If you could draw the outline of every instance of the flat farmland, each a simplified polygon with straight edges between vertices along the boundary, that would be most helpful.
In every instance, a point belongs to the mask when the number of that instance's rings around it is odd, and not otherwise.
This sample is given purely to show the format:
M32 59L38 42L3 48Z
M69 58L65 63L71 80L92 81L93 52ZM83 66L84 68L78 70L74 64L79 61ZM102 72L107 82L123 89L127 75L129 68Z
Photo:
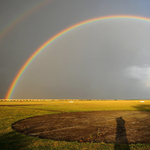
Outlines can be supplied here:
M18 100L14 101L0 101L0 149L83 149L81 150L89 149L113 149L129 149L133 150L138 149L144 150L150 149L150 144L149 140L150 134L150 100L82 100L53 100L47 101L41 100L39 101Z

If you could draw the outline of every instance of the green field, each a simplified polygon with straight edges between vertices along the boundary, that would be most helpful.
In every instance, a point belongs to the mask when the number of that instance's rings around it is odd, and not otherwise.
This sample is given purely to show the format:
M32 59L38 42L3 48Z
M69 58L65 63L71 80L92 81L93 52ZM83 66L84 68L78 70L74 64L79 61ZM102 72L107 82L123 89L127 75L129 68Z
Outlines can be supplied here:
M71 104L69 100L67 101L58 100L60 101L51 100L53 101L14 101L10 102L6 101L1 101L0 104L0 149L4 150L11 149L9 150L30 149L49 149L62 150L60 149L73 150L77 149L80 150L88 150L88 149L92 150L96 149L109 150L114 149L114 144L98 143L84 143L72 142L60 141L56 141L45 139L40 139L35 137L31 137L26 135L15 132L11 127L12 124L17 121L20 120L30 117L40 115L51 114L65 112L91 111L100 111L123 110L130 110L128 111L137 110L142 111L147 110L145 111L150 111L150 100L128 100L124 101L114 100L113 101L109 100L102 100L98 101L94 100L88 101L82 101L76 100L72 102ZM129 146L131 150L150 150L150 144L130 144ZM10 106L14 104L14 107ZM120 149L119 146L118 144L118 149ZM145 102L140 102L140 101L144 101ZM21 106L16 106L19 105Z

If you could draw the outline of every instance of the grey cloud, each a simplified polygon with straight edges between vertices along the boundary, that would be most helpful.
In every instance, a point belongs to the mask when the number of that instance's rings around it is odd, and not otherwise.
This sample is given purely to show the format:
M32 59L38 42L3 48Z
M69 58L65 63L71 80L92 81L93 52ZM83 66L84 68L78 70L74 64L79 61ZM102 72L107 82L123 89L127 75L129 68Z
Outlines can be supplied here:
M141 39L139 38L136 39L134 35L135 30L134 21L130 21L133 26L126 25L125 22L127 21L114 20L109 21L94 23L80 27L74 30L69 32L63 36L59 38L48 46L37 56L26 70L22 76L14 92L13 97L25 97L42 98L44 94L45 98L49 97L54 98L78 98L87 99L93 98L97 99L134 98L145 95L144 89L141 85L147 83L148 77L149 67L141 68L140 65L143 65L146 61L140 57L145 57L145 55L137 45ZM138 31L138 25L135 31ZM149 96L148 92L145 97ZM128 77L124 75L128 73ZM129 38L133 36L135 38Z

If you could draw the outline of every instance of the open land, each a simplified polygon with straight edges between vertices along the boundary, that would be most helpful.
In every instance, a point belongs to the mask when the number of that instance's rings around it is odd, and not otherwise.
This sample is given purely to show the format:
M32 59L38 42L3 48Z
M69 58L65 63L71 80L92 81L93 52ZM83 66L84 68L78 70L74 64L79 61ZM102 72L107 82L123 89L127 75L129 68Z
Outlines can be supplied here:
M73 100L69 100L33 101L23 101L4 101L0 102L0 149L68 149L83 149L81 150L90 149L129 149L133 150L137 149L144 150L150 149L150 100L121 100L123 101L115 100L95 100L87 101Z

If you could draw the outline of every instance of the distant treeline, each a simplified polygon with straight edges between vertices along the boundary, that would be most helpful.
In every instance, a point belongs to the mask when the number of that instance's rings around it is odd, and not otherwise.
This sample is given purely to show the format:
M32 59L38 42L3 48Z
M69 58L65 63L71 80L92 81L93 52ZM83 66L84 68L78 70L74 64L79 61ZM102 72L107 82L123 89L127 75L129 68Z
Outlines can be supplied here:
M0 99L0 101L111 101L109 100L115 101L119 100L120 101L124 101L131 100L132 102L132 100L136 101L141 100L150 100L148 99Z

